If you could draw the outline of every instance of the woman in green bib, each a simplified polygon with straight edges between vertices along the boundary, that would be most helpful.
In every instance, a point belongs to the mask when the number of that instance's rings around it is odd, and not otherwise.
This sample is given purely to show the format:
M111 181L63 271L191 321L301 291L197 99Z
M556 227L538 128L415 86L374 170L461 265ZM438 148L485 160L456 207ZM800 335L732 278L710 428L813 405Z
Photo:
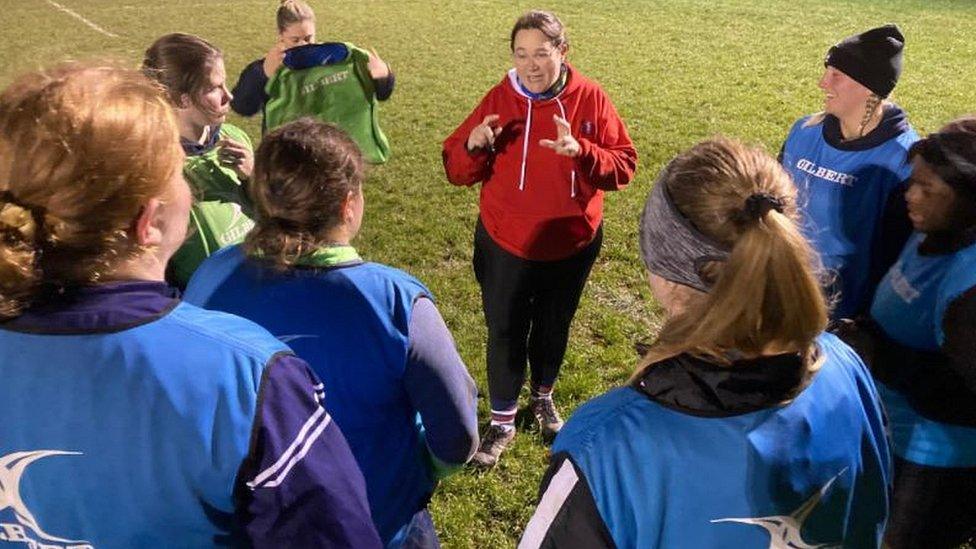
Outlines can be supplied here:
M191 212L190 236L168 264L167 279L172 284L183 289L199 264L220 248L242 242L254 224L246 212L243 185L251 176L253 169L253 146L249 137L243 130L225 122L232 97L226 86L226 75L221 51L201 38L188 34L176 33L162 36L145 52L143 71L164 86L176 114L181 144L186 155L184 175L194 192L196 199Z

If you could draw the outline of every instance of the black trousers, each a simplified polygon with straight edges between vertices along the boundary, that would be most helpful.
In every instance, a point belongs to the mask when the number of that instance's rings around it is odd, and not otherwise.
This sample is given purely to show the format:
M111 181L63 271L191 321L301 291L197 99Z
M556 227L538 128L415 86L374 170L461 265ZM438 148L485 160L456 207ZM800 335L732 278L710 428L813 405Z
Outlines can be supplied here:
M976 468L945 468L921 466L896 457L895 466L894 493L892 509L885 535L885 544L892 549L944 549L955 548L976 536Z
M602 245L602 225L598 230L592 242L570 258L553 261L533 261L520 258L504 250L493 241L479 219L476 227L473 263L476 278L481 288L483 308L488 331L487 356L487 370L492 410L501 411L516 407L519 392L524 383L527 359L531 370L532 386L552 386L557 378L567 346L569 329L590 271Z

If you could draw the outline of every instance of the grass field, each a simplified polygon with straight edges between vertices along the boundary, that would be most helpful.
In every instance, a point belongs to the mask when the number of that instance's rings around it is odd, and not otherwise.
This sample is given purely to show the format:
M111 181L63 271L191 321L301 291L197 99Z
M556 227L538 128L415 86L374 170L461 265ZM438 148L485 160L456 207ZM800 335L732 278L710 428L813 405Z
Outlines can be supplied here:
M838 39L878 24L897 21L907 36L904 74L893 98L906 109L919 133L932 131L954 116L976 110L976 30L976 4L969 1L696 0L606 0L601 2L566 0L542 5L560 14L569 27L571 63L604 86L625 120L640 154L638 176L629 189L607 197L604 248L588 284L575 324L556 396L567 416L581 402L626 379L636 362L632 342L653 336L659 323L659 309L650 298L637 254L637 215L654 177L666 159L704 137L722 133L760 144L775 153L791 123L802 114L819 110L822 98L816 86L825 50ZM319 40L338 39L375 47L397 72L397 91L383 107L382 120L396 154L387 165L372 169L366 188L367 214L358 246L366 257L408 270L430 285L478 386L486 393L484 359L485 335L479 293L470 268L473 228L477 213L477 190L450 187L442 172L439 144L510 66L507 37L515 17L538 4L521 1L316 1ZM20 73L65 58L111 57L137 65L146 47L161 34L177 31L199 34L224 49L230 83L247 62L262 56L274 40L274 0L57 0L61 9L48 0L0 0L0 87ZM431 507L443 542L448 547L513 547L531 513L548 452L535 432L523 432L498 468L488 473L462 472L440 486ZM257 139L260 121L234 119ZM70 9L111 35L98 31L63 10ZM487 402L482 398L479 412L485 417Z

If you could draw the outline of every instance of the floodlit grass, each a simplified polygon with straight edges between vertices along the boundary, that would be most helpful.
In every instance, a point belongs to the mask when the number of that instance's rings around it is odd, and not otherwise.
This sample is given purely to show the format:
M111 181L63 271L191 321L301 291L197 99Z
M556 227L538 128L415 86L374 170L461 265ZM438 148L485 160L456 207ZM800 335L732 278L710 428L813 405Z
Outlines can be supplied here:
M825 50L840 38L879 24L897 21L907 36L904 76L894 95L922 134L957 115L975 110L974 77L976 5L967 1L679 0L664 2L634 0L564 1L541 4L557 12L569 26L571 62L605 87L626 122L640 154L638 174L630 189L607 196L604 248L591 277L578 312L557 393L566 415L580 403L625 380L636 363L632 342L653 336L661 313L650 298L638 256L636 236L638 212L657 172L668 158L699 140L720 133L761 144L775 154L790 124L802 114L818 110L822 99L816 86ZM440 159L440 143L509 67L508 34L515 17L538 4L522 1L312 1L319 15L318 38L375 47L397 72L397 91L383 107L382 120L395 152L389 164L372 169L366 188L367 215L358 246L365 257L406 269L430 285L478 386L486 393L484 328L479 293L470 268L473 228L477 213L477 189L452 188L445 180ZM274 0L57 0L118 37L104 36L44 1L19 2L0 2L0 87L19 73L68 58L111 57L136 66L152 39L174 30L199 34L224 49L230 84L246 63L263 55L274 40ZM488 473L463 472L440 485L431 507L445 547L512 547L531 514L548 453L535 432L523 431L498 468ZM258 138L260 121L231 118ZM483 399L479 410L485 418L488 403Z

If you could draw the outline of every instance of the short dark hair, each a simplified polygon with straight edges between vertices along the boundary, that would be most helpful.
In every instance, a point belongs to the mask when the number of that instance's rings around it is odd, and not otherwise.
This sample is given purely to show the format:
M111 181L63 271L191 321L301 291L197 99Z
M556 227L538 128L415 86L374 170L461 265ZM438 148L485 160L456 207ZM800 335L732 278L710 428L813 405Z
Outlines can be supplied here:
M558 47L569 44L564 25L556 15L550 12L541 10L532 10L519 17L515 23L511 32L510 41L510 47L514 52L514 41L517 33L521 30L533 29L538 30L546 36L554 47Z
M359 192L365 173L362 155L356 143L336 126L308 117L304 117L280 127L267 135L256 150L254 172L248 191L253 206L256 226L247 236L244 245L248 255L263 257L282 269L295 264L299 257L325 244L326 234L340 223L343 203L350 192Z
M970 115L953 120L934 133L914 143L909 150L909 159L922 158L941 179L958 191L962 191L970 197L976 198L976 117Z

